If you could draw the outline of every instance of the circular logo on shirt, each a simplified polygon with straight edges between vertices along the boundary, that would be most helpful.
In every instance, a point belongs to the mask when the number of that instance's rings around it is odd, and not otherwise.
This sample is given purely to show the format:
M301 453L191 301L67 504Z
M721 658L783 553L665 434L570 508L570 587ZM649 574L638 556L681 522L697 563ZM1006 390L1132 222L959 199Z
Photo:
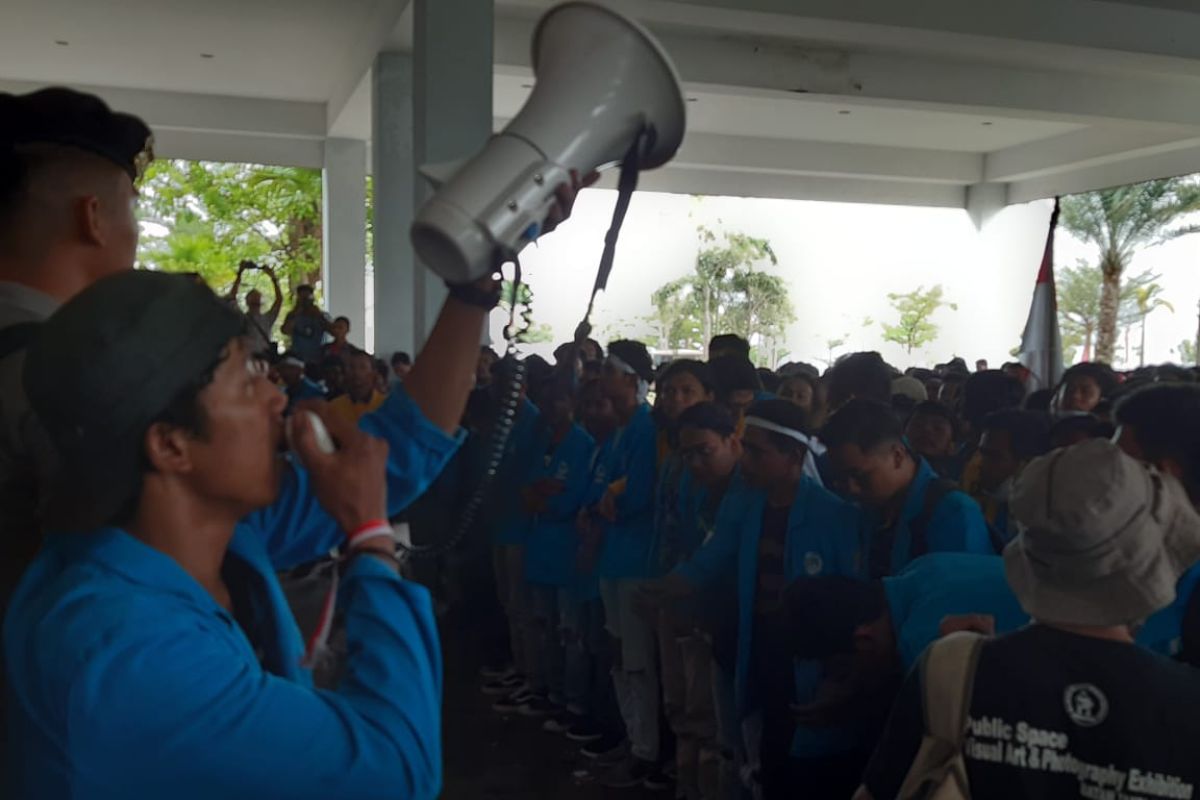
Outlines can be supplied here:
M1107 698L1097 687L1091 684L1075 684L1067 687L1064 696L1064 703L1067 714L1074 723L1082 727L1094 727L1100 724L1106 719L1109 709Z
M804 557L804 568L807 575L814 576L820 574L823 568L823 560L820 554L815 552L807 552Z

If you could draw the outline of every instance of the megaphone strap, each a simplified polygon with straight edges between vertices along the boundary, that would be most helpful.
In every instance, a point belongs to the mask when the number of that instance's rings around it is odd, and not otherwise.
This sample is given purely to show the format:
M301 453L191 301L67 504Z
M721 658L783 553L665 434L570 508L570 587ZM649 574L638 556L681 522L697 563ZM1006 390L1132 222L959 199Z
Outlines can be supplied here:
M590 319L596 295L605 288L615 260L615 250L622 225L638 183L640 154L642 150L642 145L648 134L648 129L642 128L631 143L622 160L618 185L618 195L609 229L605 236L605 246L585 316L581 327L590 327Z

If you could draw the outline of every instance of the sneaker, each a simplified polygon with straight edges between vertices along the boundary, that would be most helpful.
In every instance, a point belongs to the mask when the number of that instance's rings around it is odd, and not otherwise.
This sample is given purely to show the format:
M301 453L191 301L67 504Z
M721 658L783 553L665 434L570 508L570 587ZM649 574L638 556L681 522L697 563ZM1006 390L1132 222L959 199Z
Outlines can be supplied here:
M596 742L604 737L604 732L596 722L589 717L577 717L577 721L564 733L569 740L584 743Z
M502 713L517 713L529 700L533 699L534 695L526 690L526 691L511 694L494 702L492 706L492 710Z
M568 711L560 713L550 717L543 724L542 729L547 732L558 734L565 734L573 727L579 723L580 717Z
M630 788L642 785L650 776L658 771L656 765L651 762L630 755L616 764L600 778L601 785L610 788Z
M560 708L544 697L535 695L523 704L518 710L522 716L533 717L542 717L556 714Z
M481 688L483 693L496 696L510 694L521 690L525 685L520 677L515 675L508 678L492 680L484 684Z
M599 739L595 740L581 748L581 753L584 757L601 762L610 762L619 760L626 755L626 745L623 739L611 734L603 734Z
M665 773L665 771L655 768L643 781L642 785L648 790L655 791L665 791L671 788L674 782L672 778Z

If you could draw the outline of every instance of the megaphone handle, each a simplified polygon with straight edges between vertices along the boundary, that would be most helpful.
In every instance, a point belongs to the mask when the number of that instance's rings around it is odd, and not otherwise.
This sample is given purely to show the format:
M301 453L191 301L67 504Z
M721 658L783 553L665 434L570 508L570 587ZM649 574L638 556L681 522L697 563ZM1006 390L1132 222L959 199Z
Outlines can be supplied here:
M638 183L640 155L642 144L648 133L647 128L641 128L635 137L622 160L618 185L618 195L609 229L605 236L605 245L594 285L584 317L577 331L585 329L590 333L590 317L592 313L596 296L601 290L605 289L615 258L615 250L620 230Z

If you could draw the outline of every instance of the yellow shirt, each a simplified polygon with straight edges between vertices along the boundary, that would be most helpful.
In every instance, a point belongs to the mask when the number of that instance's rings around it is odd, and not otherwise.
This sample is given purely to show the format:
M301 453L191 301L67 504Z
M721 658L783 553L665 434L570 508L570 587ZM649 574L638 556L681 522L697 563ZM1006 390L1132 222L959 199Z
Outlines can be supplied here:
M374 411L380 407L386 398L385 394L372 390L371 396L366 402L360 403L354 402L348 393L339 396L329 402L330 409L352 423L357 424L361 417L366 414Z

